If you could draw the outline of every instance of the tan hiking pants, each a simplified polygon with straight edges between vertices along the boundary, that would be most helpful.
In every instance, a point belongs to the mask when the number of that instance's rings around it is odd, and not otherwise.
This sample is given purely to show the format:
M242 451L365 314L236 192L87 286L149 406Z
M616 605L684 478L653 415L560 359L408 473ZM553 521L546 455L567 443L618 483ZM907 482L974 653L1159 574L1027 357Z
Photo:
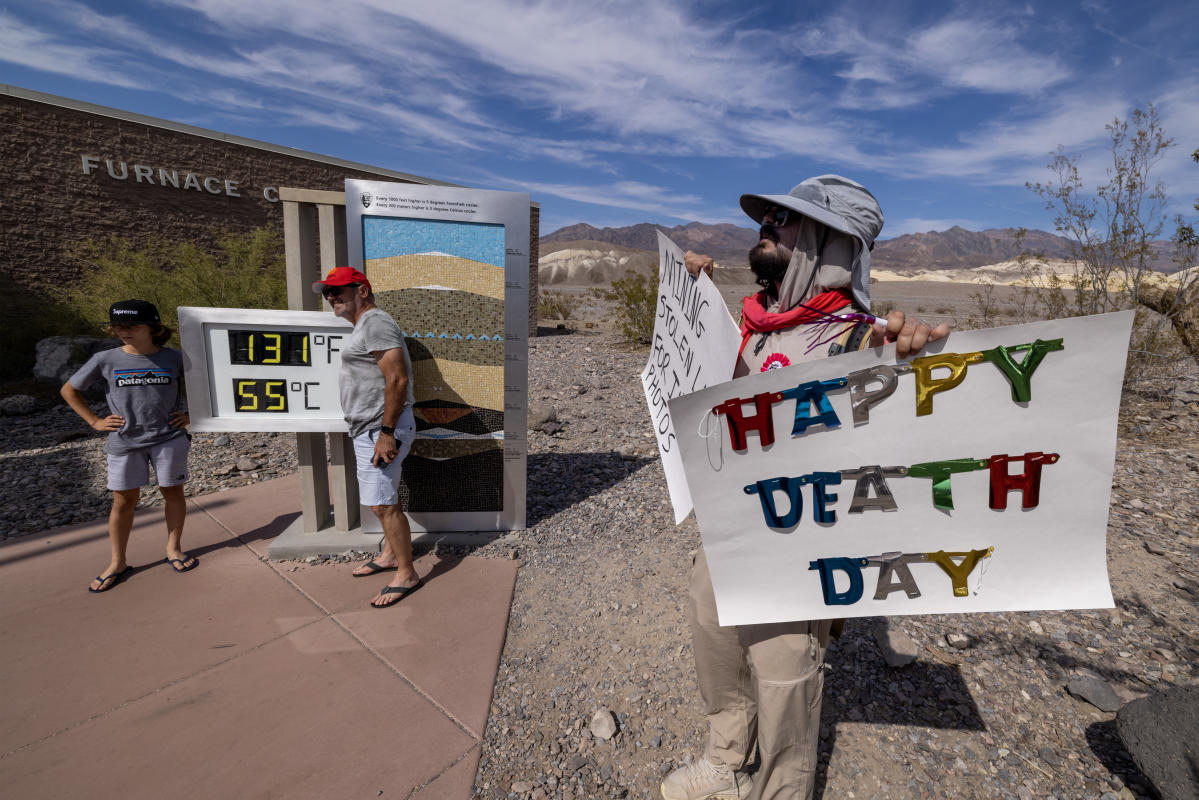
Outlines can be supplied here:
M813 796L823 682L822 666L832 620L720 627L706 558L701 548L696 557L690 585L690 618L697 675L710 732L705 754L710 761L743 771L758 753L761 765L754 777L750 800L807 800Z

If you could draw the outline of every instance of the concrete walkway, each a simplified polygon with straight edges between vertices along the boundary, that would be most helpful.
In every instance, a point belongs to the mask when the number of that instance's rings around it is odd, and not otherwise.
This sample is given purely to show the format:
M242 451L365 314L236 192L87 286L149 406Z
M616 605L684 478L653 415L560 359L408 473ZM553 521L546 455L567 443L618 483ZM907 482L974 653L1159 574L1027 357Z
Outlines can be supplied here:
M135 572L110 592L89 595L85 587L109 561L104 521L32 535L0 548L0 780L3 796L15 798L395 798L466 800L470 796L515 581L516 563L496 559L423 557L416 563L426 585L392 609L374 610L367 604L391 573L354 580L347 565L300 566L261 560L269 541L298 515L299 481L294 476L190 500L184 547L201 561L196 569L179 575L163 562L165 535L161 508L137 512L129 553Z

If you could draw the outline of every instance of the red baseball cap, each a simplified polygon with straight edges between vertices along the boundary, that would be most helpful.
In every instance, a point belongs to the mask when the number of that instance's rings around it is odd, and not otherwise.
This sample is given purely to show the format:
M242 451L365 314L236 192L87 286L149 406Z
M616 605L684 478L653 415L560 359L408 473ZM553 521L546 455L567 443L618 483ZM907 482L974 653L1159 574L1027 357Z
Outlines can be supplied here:
M313 283L310 287L314 293L321 294L326 287L336 287L354 284L364 285L371 291L371 284L363 273L351 267L345 266L331 269L324 279Z

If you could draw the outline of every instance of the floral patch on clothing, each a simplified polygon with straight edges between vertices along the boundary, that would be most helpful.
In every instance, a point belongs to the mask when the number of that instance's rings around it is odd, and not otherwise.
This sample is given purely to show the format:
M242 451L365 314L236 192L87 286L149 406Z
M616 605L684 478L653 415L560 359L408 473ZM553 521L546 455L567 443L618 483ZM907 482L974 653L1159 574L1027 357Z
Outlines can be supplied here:
M761 368L762 372L785 367L791 365L791 361L786 355L779 353L772 353L766 359Z

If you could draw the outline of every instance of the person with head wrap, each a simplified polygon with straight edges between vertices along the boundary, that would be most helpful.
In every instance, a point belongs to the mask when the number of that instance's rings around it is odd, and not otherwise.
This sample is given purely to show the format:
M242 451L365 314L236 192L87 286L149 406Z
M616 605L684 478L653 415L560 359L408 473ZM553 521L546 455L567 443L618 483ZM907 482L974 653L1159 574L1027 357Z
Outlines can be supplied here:
M906 358L949 333L948 325L933 327L893 310L885 320L850 319L830 323L828 315L869 314L870 254L884 221L880 205L864 186L835 174L805 179L785 195L743 194L740 207L760 226L759 241L749 253L749 264L762 290L744 300L741 325L742 347L733 378L886 343L895 343L897 358ZM693 561L689 614L697 676L710 733L703 757L668 774L660 786L664 800L812 798L814 788L825 652L834 621L824 620L720 627L706 558L701 547ZM685 262L691 274L712 270L712 258L688 251ZM814 326L824 326L814 338Z

